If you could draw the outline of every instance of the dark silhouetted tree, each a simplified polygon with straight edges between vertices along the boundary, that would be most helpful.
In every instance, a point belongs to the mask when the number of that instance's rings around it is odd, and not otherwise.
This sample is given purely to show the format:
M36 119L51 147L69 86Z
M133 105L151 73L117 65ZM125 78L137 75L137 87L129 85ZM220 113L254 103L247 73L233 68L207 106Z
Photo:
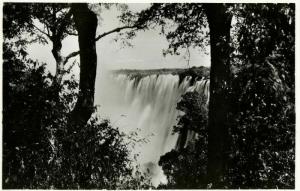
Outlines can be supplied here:
M222 180L226 167L226 146L228 134L228 122L229 104L228 99L230 71L230 33L232 15L227 10L227 5L223 4L153 4L150 8L142 13L142 17L151 18L154 23L162 25L163 32L170 41L169 52L173 53L177 53L179 47L194 46L204 47L207 40L207 34L209 28L209 39L211 56L210 87L209 107L208 130L209 128L208 137L208 176L207 182L212 183L216 188ZM170 31L165 32L166 18L175 22L175 29Z

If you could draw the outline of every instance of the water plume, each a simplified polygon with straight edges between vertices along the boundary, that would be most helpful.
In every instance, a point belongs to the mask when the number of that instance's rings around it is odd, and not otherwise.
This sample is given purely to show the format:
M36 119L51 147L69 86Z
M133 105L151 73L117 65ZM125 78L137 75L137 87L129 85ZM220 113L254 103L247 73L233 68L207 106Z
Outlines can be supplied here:
M158 164L160 156L175 148L178 138L178 134L173 134L173 127L177 122L177 118L180 113L175 107L183 94L188 91L196 91L208 95L209 85L209 80L203 79L198 79L191 85L192 76L187 76L181 81L179 75L167 74L155 74L140 76L134 76L127 74L113 74L105 71L97 81L95 100L96 104L100 105L99 111L101 116L109 118L114 126L118 126L120 130L126 133L134 131L138 132L138 136L147 140L147 143L136 146L133 153L139 153L138 162L143 166L150 166L150 170L153 184L157 185L161 182L165 182L165 178ZM190 133L189 139L192 139L193 134Z

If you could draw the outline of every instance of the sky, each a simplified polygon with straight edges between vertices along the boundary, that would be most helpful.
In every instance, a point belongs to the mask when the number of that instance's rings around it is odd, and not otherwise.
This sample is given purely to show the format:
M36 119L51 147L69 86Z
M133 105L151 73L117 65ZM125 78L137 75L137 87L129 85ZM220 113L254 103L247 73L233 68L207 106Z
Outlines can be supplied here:
M161 50L168 48L168 42L164 36L159 34L159 29L150 30L144 31L139 31L134 39L130 41L133 47L122 47L120 42L115 42L116 33L109 35L96 42L96 46L98 59L98 68L109 69L146 69L169 68L183 68L187 67L187 61L184 57L184 54L177 56L168 55L164 57ZM51 53L51 48L52 44L45 45L33 44L28 47L29 56L34 59L47 63L48 68L53 74L55 70L55 61ZM115 7L102 12L97 30L97 34L100 34L104 32L109 31L117 27L124 26L118 21L117 17L120 13ZM191 57L190 58L190 66L210 66L209 49L207 48L208 54L192 48L190 50ZM71 36L64 39L63 43L62 54L65 56L74 51L78 51L78 44L77 37ZM139 11L150 6L150 4L142 3L137 3L133 4L129 4L129 8L134 11ZM183 50L184 53L187 50Z

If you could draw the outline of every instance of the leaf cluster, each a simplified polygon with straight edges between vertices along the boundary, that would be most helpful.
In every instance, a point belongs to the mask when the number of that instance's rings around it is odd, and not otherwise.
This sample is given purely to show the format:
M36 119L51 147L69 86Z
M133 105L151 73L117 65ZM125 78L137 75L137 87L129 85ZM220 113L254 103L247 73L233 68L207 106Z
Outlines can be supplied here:
M161 34L165 35L169 43L168 49L164 51L164 55L169 54L174 54L178 55L180 48L196 47L205 50L205 46L207 46L209 42L208 33L207 27L208 27L207 19L205 13L204 13L202 4L196 3L163 3L165 4L154 3L149 9L145 10L140 13L138 23L147 23L147 27L161 26Z
M70 8L69 4L63 3L5 3L3 9L3 21L4 27L3 32L5 39L17 38L24 41L27 40L27 43L38 42L43 44L48 43L49 39L58 38L62 40L68 35L75 33L75 29L74 24L72 20L71 13L69 12ZM31 41L24 37L24 34L30 37Z

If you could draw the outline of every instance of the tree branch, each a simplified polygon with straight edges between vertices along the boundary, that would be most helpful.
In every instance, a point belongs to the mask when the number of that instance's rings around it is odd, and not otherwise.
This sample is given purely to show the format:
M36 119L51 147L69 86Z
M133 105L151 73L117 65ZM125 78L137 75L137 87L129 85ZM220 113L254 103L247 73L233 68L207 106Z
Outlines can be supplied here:
M66 56L63 64L65 65L68 61L70 58L77 56L80 52L81 51L76 51L71 53L67 56Z
M119 27L107 32L105 32L99 35L95 40L96 41L97 41L102 38L110 34L121 31L122 30L127 29L138 28L138 25L135 25L131 26L127 26ZM65 57L64 64L65 65L68 61L71 58L77 56L80 52L78 51L76 51L69 54L69 55ZM75 33L74 35L76 35Z
M138 28L138 26L136 25L132 25L134 26L127 26L119 27L107 32L105 32L99 35L95 40L96 41L97 41L102 38L106 36L115 32L118 32L122 30L127 29Z
M50 37L51 35L50 34L50 30L49 26L45 23L45 25L47 32L49 35Z
M66 34L74 36L78 36L78 33L67 31L66 30Z
M78 64L77 60L74 60L72 64L67 68L69 69L66 69L64 73L70 73L71 69L75 66L76 62Z
M68 25L69 23L70 25L71 19L70 21L72 14L70 10L69 10L63 18L61 18L61 23L58 27L57 32L57 36L61 37L63 34L64 31L65 33L66 28Z
M107 32L103 33L96 38L95 41L97 41L105 36L109 35L110 34L115 32L119 32L121 30L134 28L138 28L137 27L136 25L132 26L129 26L119 27ZM70 58L77 56L80 52L78 51L76 51L69 54L69 55L65 57L64 64L66 64ZM74 35L76 35L75 33Z
M47 36L49 38L51 38L50 34L47 33L39 28L35 25L31 23L30 23L33 27L43 34Z

